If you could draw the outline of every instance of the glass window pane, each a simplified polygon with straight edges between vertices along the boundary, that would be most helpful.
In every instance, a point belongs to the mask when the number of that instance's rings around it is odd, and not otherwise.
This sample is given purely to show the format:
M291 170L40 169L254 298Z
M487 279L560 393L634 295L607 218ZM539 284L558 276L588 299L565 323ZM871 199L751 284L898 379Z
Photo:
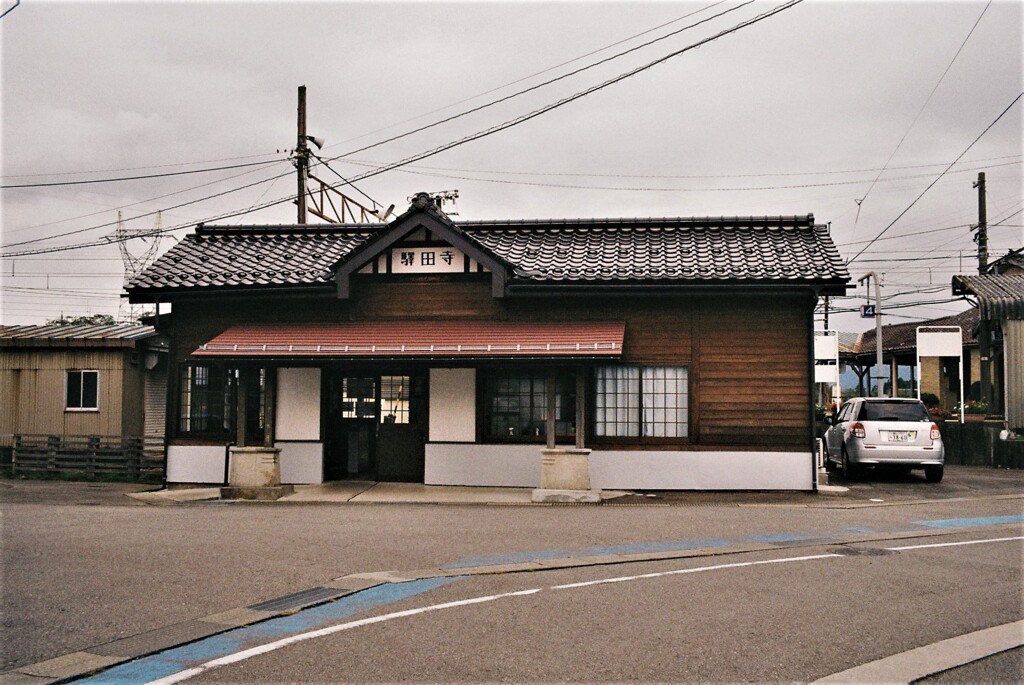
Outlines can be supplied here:
M67 377L66 408L81 408L81 378L82 374L78 371L67 371Z
M88 371L82 373L82 393L81 404L82 408L89 408L94 409L98 408L98 371Z

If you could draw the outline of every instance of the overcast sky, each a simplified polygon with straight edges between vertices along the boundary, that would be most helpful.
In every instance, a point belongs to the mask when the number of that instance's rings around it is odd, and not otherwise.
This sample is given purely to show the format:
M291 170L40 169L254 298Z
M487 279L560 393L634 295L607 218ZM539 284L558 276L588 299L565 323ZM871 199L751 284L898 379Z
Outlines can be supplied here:
M62 314L117 313L123 263L116 244L33 255L16 253L95 242L112 233L120 209L129 229L153 229L159 209L163 228L185 226L280 199L278 205L216 222L235 224L295 223L295 179L286 157L295 146L297 86L307 85L308 133L328 141L321 154L346 179L503 123L673 53L771 9L782 2L542 3L63 3L24 1L1 19L3 185L52 183L187 171L260 162L264 165L143 180L2 190L2 324L39 323ZM372 200L402 212L417 191L459 190L459 200L445 208L462 219L809 214L828 224L842 256L849 260L852 276L881 271L888 303L927 303L891 311L887 324L944 316L967 308L949 295L951 275L978 271L970 225L977 222L976 174L985 170L992 259L1022 245L1022 100L991 125L1022 91L1022 2L805 2L511 128L355 184ZM708 22L526 94L391 143L355 151L588 65L708 18ZM874 323L850 313L832 318L832 327L859 332ZM861 287L832 305L849 309L864 302ZM190 229L182 227L161 243L162 252ZM313 173L332 182L339 178L322 166ZM138 255L149 245L134 239L128 248ZM371 201L349 186L344 192L367 204ZM967 149L961 161L940 179L939 175Z

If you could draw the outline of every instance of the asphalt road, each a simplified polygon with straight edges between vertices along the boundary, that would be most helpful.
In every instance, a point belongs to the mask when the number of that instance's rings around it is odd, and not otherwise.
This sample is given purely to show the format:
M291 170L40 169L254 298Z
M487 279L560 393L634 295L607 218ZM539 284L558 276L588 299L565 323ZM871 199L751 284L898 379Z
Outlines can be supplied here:
M718 540L724 543L721 556L468 578L361 613L357 618L497 593L541 589L536 593L389 621L309 641L199 676L196 681L591 680L808 680L918 646L1024 617L1020 541L886 553L884 539L914 531L951 542L1020 535L1021 526L926 527L921 522L1022 515L1022 472L950 467L940 486L900 477L857 482L847 497L734 495L681 497L665 493L655 506L539 507L196 504L167 507L140 506L123 493L133 487L20 481L0 482L3 582L2 671L202 616L296 592L349 573L509 561L547 553L669 541ZM832 553L851 549L836 557L728 568L553 591L551 586L623 576ZM869 544L839 545L851 531L872 531L879 540ZM770 541L772 549L741 554L743 541ZM987 661L998 673L1017 668L1020 660Z

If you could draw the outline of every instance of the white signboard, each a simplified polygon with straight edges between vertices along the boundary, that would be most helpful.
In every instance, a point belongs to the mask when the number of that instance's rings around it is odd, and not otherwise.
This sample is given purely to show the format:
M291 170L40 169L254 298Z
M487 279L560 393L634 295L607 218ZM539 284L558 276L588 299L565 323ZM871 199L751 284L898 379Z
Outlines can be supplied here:
M837 360L839 351L838 346L838 337L833 330L824 332L817 331L814 340L814 354L816 360Z
M957 357L959 364L961 424L964 420L964 379L962 350L963 346L962 337L962 329L958 326L922 326L917 328L917 359L918 399L921 399L921 357Z
M917 327L917 348L919 357L959 357L962 353L962 335L960 327L934 327L930 330L925 327Z
M432 246L430 247L396 247L391 249L391 273L397 274L430 273L464 273L466 269L464 252L449 246Z

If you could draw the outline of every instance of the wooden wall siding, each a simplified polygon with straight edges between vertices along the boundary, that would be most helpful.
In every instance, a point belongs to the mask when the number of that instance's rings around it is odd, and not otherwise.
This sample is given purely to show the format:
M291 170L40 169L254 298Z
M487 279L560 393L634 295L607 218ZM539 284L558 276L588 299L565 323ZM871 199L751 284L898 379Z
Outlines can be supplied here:
M107 350L99 349L46 351L5 349L0 355L0 388L11 388L14 399L5 396L3 401L4 411L0 412L0 433L84 435L120 435L122 431L123 401L123 387L127 352L121 349ZM99 411L75 412L65 411L66 369L99 370Z
M490 276L461 276L456 279L442 276L403 278L387 282L357 279L352 289L351 310L353 319L418 319L438 317L449 318L476 318L499 319L504 317L504 308L501 300L492 297Z
M724 445L788 449L807 449L810 440L809 333L811 326L811 298L806 293L664 296L653 297L609 296L492 299L488 282L431 277L405 281L375 282L360 279L354 286L351 301L322 298L260 298L178 302L174 304L172 355L174 369L202 344L236 323L413 318L468 318L543 321L625 320L624 363L655 365L686 364L690 367L691 443L692 447ZM176 397L178 375L175 370L168 379L170 397Z
M622 359L623 363L646 364L686 364L692 360L692 336L697 304L694 299L668 296L659 298L653 302L648 298L622 297L558 298L553 302L530 299L508 301L509 320L548 321L578 321L619 320L627 322Z
M699 396L697 400L701 442L707 444L761 444L774 447L804 448L808 446L810 431L809 354L810 304L807 298L795 297L783 298L750 298L728 301L709 299L701 310L699 320Z

